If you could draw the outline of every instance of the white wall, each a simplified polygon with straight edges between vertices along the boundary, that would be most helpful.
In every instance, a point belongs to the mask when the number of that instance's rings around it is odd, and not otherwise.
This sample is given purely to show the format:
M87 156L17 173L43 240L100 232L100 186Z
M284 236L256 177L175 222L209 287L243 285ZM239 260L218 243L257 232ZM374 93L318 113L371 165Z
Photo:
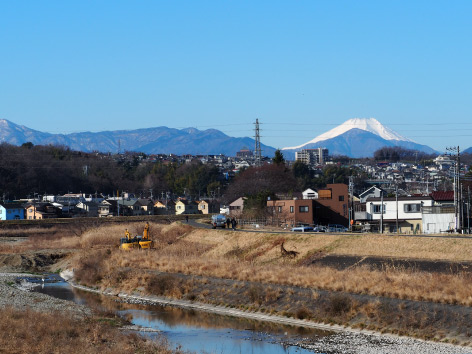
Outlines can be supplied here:
M455 225L455 217L454 213L446 213L442 214L423 214L423 218L422 222L423 233L438 233L443 232L450 229L454 229Z

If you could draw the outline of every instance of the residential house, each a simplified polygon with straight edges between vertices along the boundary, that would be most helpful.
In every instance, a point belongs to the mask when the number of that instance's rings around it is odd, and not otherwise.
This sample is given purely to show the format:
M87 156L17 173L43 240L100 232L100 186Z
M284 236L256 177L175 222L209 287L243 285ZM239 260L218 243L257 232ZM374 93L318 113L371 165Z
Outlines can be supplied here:
M151 201L147 199L128 198L126 199L119 199L117 200L120 211L120 215L127 216L152 215L153 215L154 211L153 209L154 205Z
M5 203L0 203L0 220L20 220L25 218L23 206L19 203L7 203L3 202Z
M318 190L318 199L316 200L319 204L319 209L316 214L317 222L320 224L325 225L332 223L340 224L346 226L348 225L349 200L348 185L341 183L335 184L327 184L326 188Z
M218 213L219 211L219 203L213 202L215 201L202 200L198 202L198 208L199 212L203 214L207 214Z
M244 209L244 202L246 198L242 197L240 197L229 204L229 215L236 218L240 217Z
M318 192L312 189L309 188L302 192L303 199L318 199Z
M109 217L116 216L117 214L117 200L105 200L98 204L98 216L101 217Z
M155 215L166 215L175 214L176 209L175 206L176 203L172 200L168 199L170 200L164 200L160 201L158 200L154 202L154 207L153 205Z
M117 199L117 209L118 207L120 212L119 215L122 216L133 216L140 215L141 213L140 204L138 203L138 199L134 198L129 198L125 199Z
M454 201L454 191L435 191L430 194L433 200L433 206L429 207L424 206L422 210L422 227L423 233L429 234L446 232L450 232L456 229L456 219Z
M273 218L278 224L290 226L301 224L317 224L324 225L335 224L348 225L348 186L344 184L328 184L326 188L318 190L318 199L300 199L298 198L267 201L267 205ZM307 192L307 196L311 192Z
M285 225L289 227L292 227L299 224L315 224L315 201L312 199L293 199L291 200L271 200L267 201L267 206L272 216L274 222L278 225Z
M398 222L398 232L403 233L419 233L423 232L422 212L424 207L429 207L433 206L433 199L429 196L410 196L404 197L402 196L397 198L393 197L385 198L369 198L365 204L365 211L355 213L355 220L363 224L368 224L372 230L380 230L392 232L397 232L396 226Z
M78 215L82 216L91 217L97 217L98 215L98 204L94 202L90 202L85 201L83 202L77 203L76 208L78 212Z
M365 203L367 199L372 198L380 198L380 197L382 193L385 197L386 195L386 194L384 190L376 186L372 186L363 192L359 194L359 199L361 203Z
M197 214L199 213L198 206L198 202L185 200L186 199L182 199L178 201L177 201L175 205L175 213L176 215L185 214Z
M138 203L140 208L140 215L154 215L154 204L151 200L147 199L140 199L142 198L138 199Z
M47 203L37 202L39 203L32 202L34 203L28 202L24 207L26 210L26 219L30 220L41 219L45 219L56 218L61 217L62 213L60 209L55 207L51 203Z

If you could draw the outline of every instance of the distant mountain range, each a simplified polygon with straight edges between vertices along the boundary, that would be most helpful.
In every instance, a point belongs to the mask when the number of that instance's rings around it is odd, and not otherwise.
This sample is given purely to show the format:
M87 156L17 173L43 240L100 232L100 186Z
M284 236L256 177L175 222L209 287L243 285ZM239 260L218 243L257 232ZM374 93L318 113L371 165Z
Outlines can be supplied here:
M238 151L245 147L253 150L255 143L254 139L248 137L240 138L231 137L216 129L200 130L193 128L179 129L169 128L164 126L144 129L95 132L84 132L68 134L54 134L37 131L23 126L17 125L5 119L0 119L0 141L15 145L31 142L36 145L46 145L50 144L67 146L74 150L88 152L97 151L102 152L135 151L150 154L171 154L214 155L223 154L229 156L235 156ZM411 140L402 136L373 118L354 118L332 129L301 145L282 149L285 159L293 160L297 150L321 147L329 148L329 155L344 155L355 158L362 157L372 157L374 152L383 147L391 147L396 146L428 153L439 153L433 149L425 145L418 144ZM274 157L275 148L261 144L262 152L264 156ZM472 153L472 147L462 151Z
M435 150L425 145L418 144L407 138L402 136L391 129L382 125L380 122L373 118L355 118L349 120L325 133L320 135L304 144L297 146L284 148L282 153L293 156L295 152L304 149L323 147L328 149L330 155L344 155L355 158L366 157L372 157L374 152L383 147L391 147L396 146L428 153L438 153Z
M15 145L19 145L28 142L38 145L62 145L67 146L74 150L88 152L97 151L101 152L136 151L151 154L173 154L180 155L189 154L196 155L223 154L229 156L235 156L238 151L245 147L252 149L255 145L255 140L247 137L241 138L231 137L216 129L200 130L194 128L180 129L161 127L133 130L93 132L85 132L69 134L53 134L41 132L18 125L4 119L0 119L0 141ZM262 153L266 156L274 157L275 148L261 144Z

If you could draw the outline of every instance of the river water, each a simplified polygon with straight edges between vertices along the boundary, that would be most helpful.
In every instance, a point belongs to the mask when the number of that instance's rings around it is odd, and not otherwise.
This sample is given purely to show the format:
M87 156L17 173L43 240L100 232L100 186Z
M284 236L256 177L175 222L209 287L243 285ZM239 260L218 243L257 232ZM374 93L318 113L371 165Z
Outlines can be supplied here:
M302 348L296 344L310 342L333 333L281 325L257 321L188 310L169 306L128 304L116 301L112 297L95 294L73 288L59 277L53 275L44 280L40 280L36 291L58 298L71 301L104 311L116 313L125 318L133 324L148 329L157 330L153 332L141 331L143 335L152 337L164 334L173 347L179 347L184 350L200 353L235 354L245 353L262 354L294 354L317 353Z

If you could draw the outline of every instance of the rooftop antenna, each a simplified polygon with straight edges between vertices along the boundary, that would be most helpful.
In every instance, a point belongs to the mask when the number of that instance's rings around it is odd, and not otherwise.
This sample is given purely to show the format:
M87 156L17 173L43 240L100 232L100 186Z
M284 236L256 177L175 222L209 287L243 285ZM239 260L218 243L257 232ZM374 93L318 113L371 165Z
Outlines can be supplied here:
M257 118L256 120L255 127L255 160L256 166L260 166L262 161L261 154L260 134L259 122Z

